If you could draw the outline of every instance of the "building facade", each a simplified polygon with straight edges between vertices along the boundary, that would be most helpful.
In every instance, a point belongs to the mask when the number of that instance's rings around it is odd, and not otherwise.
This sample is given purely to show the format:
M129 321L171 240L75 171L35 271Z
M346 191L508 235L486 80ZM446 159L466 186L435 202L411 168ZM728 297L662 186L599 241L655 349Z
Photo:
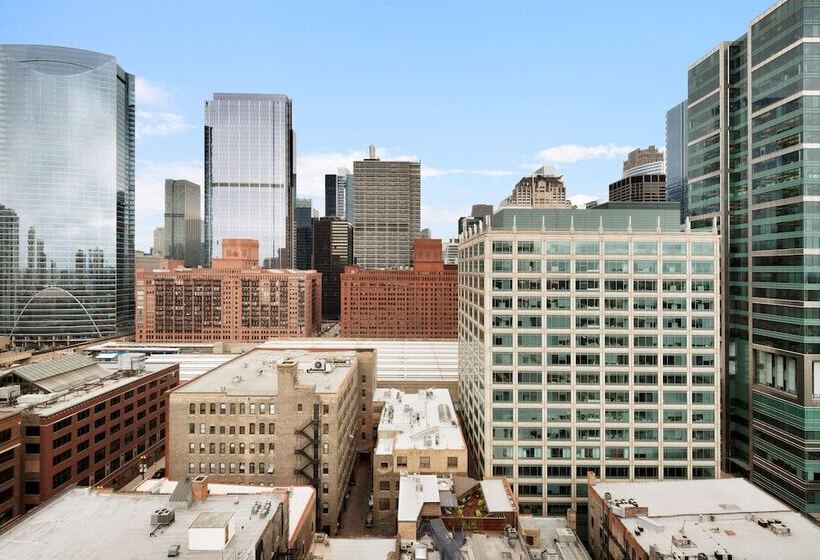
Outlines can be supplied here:
M312 268L322 274L322 320L339 320L341 311L341 277L346 267L353 264L353 227L349 222L337 217L328 216L313 219L313 233Z
M376 157L375 146L370 146L370 158L354 162L352 223L354 228L354 255L357 265L364 268L406 268L411 265L413 240L419 237L420 229L420 163L407 161L381 161Z
M666 116L666 149L665 153L667 174L666 178L667 182L666 187L667 201L680 203L681 209L681 224L688 215L688 185L687 181L688 173L688 103L683 101L667 111Z
M820 465L813 454L820 444L820 434L814 429L820 417L820 338L817 308L820 237L816 225L820 211L815 161L820 155L812 122L820 102L817 92L820 74L813 62L820 56L818 3L812 0L781 0L750 23L745 34L733 41L722 43L693 64L688 70L688 157L689 215L694 229L718 220L723 238L725 372L725 433L727 470L750 475L751 480L805 513L820 513Z
M164 258L166 245L165 238L165 227L158 227L153 230L153 245L150 254L160 258Z
M348 168L340 167L335 175L331 174L325 175L325 216L331 217L335 216L352 223L353 218L352 211L352 194L353 176Z
M194 183L186 180L165 179L165 224L163 232L165 246L164 257L183 261L186 267L193 268L202 265L202 230L203 226L200 209L200 186Z
M205 231L206 265L221 252L222 240L228 238L245 238L259 240L260 265L266 268L291 268L295 265L296 243L294 208L295 204L294 137L292 126L292 102L287 96L274 94L241 94L215 93L212 100L205 102Z
M133 270L134 254L134 168L135 122L134 77L119 67L114 57L85 50L39 45L0 45L0 115L0 223L0 271L0 335L10 336L17 346L50 346L133 332L134 319Z
M494 215L491 227L462 236L459 259L459 333L460 403L475 476L505 476L514 483L523 513L561 515L572 506L581 520L586 514L586 476L589 471L606 480L637 480L715 478L719 473L720 328L718 267L720 260L718 237L714 231L680 231L677 206L670 204L606 204L593 209L556 211L504 208Z
M137 315L135 337L138 342L190 342L213 341L258 342L277 337L302 337L318 335L321 325L321 275L313 271L271 270L258 268L258 243L254 240L223 240L223 259L213 259L211 268L196 268L141 269L136 272Z
M520 206L538 208L571 208L571 202L566 199L566 191L562 176L557 175L554 168L550 166L543 166L528 177L523 177L515 186L510 196L501 201L501 206Z
M454 267L445 267L442 261L440 240L417 239L414 244L416 257L413 270L363 270L356 266L347 267L341 278L341 336L357 338L414 338L421 339L444 338L457 338L457 298L458 270Z
M308 270L312 269L313 232L313 219L318 217L318 212L314 210L310 199L296 199L295 217L296 223L296 255L295 268L299 270Z
M665 202L667 198L666 193L666 176L663 174L650 174L642 173L640 174L630 175L610 184L608 188L610 202Z
M632 175L649 173L652 174L660 174L665 173L664 154L652 145L646 148L638 148L628 153L627 159L623 161L623 178Z
M369 452L372 447L372 402L375 385L375 354L371 351L342 350L326 352L257 348L180 387L169 395L169 445L165 460L170 478L176 480L206 474L212 482L275 485L280 486L310 484L317 489L319 507L317 529L335 536L352 472L359 452Z
M0 527L14 519L22 513L22 467L23 449L21 435L21 419L20 410L10 409L0 409Z

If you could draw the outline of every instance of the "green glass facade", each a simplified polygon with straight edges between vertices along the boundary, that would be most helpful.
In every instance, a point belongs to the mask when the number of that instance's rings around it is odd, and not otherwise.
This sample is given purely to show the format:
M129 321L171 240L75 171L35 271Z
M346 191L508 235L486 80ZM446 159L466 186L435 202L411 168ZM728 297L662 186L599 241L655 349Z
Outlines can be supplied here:
M693 228L709 226L716 217L723 237L724 329L725 347L724 414L725 469L748 474L753 481L796 508L809 513L820 513L820 249L820 43L815 42L820 35L820 0L789 0L780 2L750 24L747 33L735 41L723 43L691 67L688 76L690 218Z

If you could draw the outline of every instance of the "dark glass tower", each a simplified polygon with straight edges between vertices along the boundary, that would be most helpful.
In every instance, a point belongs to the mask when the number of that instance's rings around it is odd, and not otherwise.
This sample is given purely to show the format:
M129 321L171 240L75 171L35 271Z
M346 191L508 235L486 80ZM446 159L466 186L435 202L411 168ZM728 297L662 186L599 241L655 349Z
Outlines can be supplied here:
M115 57L85 50L39 45L0 45L0 335L10 335L17 345L44 346L71 343L134 331L134 77L118 66Z
M165 242L165 248L159 248L166 258L182 260L187 267L196 267L202 264L201 254L202 240L202 222L200 208L200 186L194 183L186 180L165 179L165 225L163 231Z
M666 193L666 200L672 202L678 202L681 206L681 224L688 215L688 198L687 175L688 171L687 130L686 124L688 119L687 102L683 101L667 111L666 118Z
M327 320L338 320L340 316L340 307L341 289L340 276L344 271L345 266L353 264L353 228L351 224L337 217L322 217L313 219L313 268L322 273L322 319Z
M296 253L296 269L303 270L308 270L312 268L313 232L313 218L318 217L318 212L313 209L311 199L296 199L295 215L297 244Z
M216 93L211 101L205 101L205 232L206 260L209 264L211 258L222 254L222 240L228 238L243 238L259 240L260 264L267 268L288 268L294 266L296 244L294 218L295 185L292 119L292 102L287 96L274 94L238 94Z

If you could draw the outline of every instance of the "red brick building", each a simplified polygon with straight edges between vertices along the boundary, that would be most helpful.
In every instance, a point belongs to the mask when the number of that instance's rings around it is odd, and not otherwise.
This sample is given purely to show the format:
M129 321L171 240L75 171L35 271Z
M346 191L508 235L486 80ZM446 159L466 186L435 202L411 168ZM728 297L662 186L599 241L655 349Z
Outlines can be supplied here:
M123 368L105 368L84 355L74 354L63 357L10 369L0 379L2 386L20 385L23 395L17 399L22 443L22 476L17 477L22 486L22 506L26 512L72 485L94 485L120 488L139 474L140 463L151 464L163 456L166 437L167 402L166 392L179 384L178 365L164 366L144 366L137 360Z
M20 433L20 410L0 409L0 527L7 523L22 513L21 485L22 447Z
M135 334L137 342L190 342L213 341L255 342L284 337L307 337L317 335L321 327L321 274L314 271L274 270L258 268L258 241L244 239L238 240L226 239L223 243L223 259L213 259L212 268L147 270L137 270L136 275L136 317Z
M360 338L434 339L438 338L457 339L457 288L458 272L457 267L443 264L441 239L417 239L414 243L414 266L413 270L395 269L378 269L368 270L353 266L346 267L342 276L341 313L341 336Z

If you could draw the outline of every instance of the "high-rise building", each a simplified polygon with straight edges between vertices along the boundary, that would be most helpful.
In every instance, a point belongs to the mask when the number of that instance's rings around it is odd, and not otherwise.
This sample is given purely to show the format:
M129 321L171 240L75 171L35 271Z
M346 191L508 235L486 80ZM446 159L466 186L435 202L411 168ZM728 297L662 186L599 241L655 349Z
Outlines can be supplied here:
M443 261L445 265L458 265L458 248L459 242L458 238L452 238L447 241L443 243Z
M254 240L222 240L223 259L213 259L211 268L173 268L174 261L159 263L169 265L164 269L141 269L136 272L137 305L135 338L139 342L191 342L214 341L257 342L280 337L304 337L318 334L321 324L321 275L311 271L259 269L258 242Z
M726 384L724 390L726 470L748 474L753 482L805 513L820 513L820 463L813 458L820 441L816 426L820 411L820 340L818 336L816 303L820 298L820 262L816 253L820 246L817 160L820 156L811 124L820 102L820 70L814 62L820 54L820 12L815 0L781 0L750 23L745 34L733 41L722 43L695 62L688 70L688 157L689 213L693 229L719 221L724 246L723 277L725 297L723 301Z
M646 149L636 149L629 153L627 158L623 163L623 174L621 178L609 185L609 202L666 202L666 183L665 166L663 153L659 152L655 146L650 146Z
M505 476L514 483L523 513L558 515L575 506L579 521L586 517L586 477L589 470L605 481L710 478L719 476L719 396L720 392L719 237L713 230L681 231L677 206L669 203L605 203L593 209L546 210L504 207L493 216L492 227L462 235L459 259L459 393L473 476Z
M318 211L313 209L311 199L296 199L295 206L296 236L296 255L295 268L299 270L308 270L312 268L313 232L313 219L318 217Z
M442 262L441 239L415 239L413 269L393 270L368 270L353 266L347 267L341 278L341 335L345 337L362 338L377 338L454 339L457 335L457 295L458 267L446 266Z
M155 256L159 258L164 258L165 256L166 245L165 228L161 226L154 229L153 232L153 245L151 249L151 255Z
M413 240L420 236L420 163L407 161L382 161L377 158L374 146L370 146L369 158L354 162L353 201L354 255L358 266L366 268L396 268L409 267L412 259Z
M183 261L185 266L190 267L200 266L202 262L201 254L202 242L202 222L200 208L200 186L192 182L185 180L165 179L165 225L164 229L165 245L164 257Z
M353 176L348 168L340 167L335 175L331 174L325 175L325 216L335 216L347 221L352 221L352 194Z
M509 206L516 206L538 208L568 208L572 206L570 201L566 199L566 191L562 176L558 175L551 166L542 166L530 176L524 177L516 184L510 196L501 201L500 205L504 207Z
M115 57L85 50L41 45L0 45L0 206L2 210L0 238L3 247L0 284L7 285L6 305L0 305L0 335L10 336L17 345L43 346L68 343L132 332L134 317L134 162L135 130L134 77L118 66ZM19 243L16 251L8 250L14 239Z
M470 216L464 216L459 218L458 225L458 233L459 235L468 229L468 228L477 226L479 222L489 222L493 213L493 206L486 204L478 204L472 206Z
M351 224L338 217L327 216L313 219L313 235L312 268L322 274L322 318L326 320L338 320L340 316L341 300L341 275L344 271L345 267L353 264L353 228Z
M688 168L688 113L687 102L683 101L667 111L666 116L666 162L667 176L666 191L667 201L680 203L681 208L681 224L688 215L688 188L687 184Z
M290 268L294 266L296 246L294 215L296 183L294 167L294 135L292 127L292 102L287 96L274 94L249 94L215 93L212 100L205 102L205 228L206 264L215 256L221 254L222 239L246 238L259 240L260 265L266 268Z
M627 159L623 161L623 178L632 175L648 173L653 174L665 173L664 160L664 155L653 144L646 148L638 148L628 153Z

